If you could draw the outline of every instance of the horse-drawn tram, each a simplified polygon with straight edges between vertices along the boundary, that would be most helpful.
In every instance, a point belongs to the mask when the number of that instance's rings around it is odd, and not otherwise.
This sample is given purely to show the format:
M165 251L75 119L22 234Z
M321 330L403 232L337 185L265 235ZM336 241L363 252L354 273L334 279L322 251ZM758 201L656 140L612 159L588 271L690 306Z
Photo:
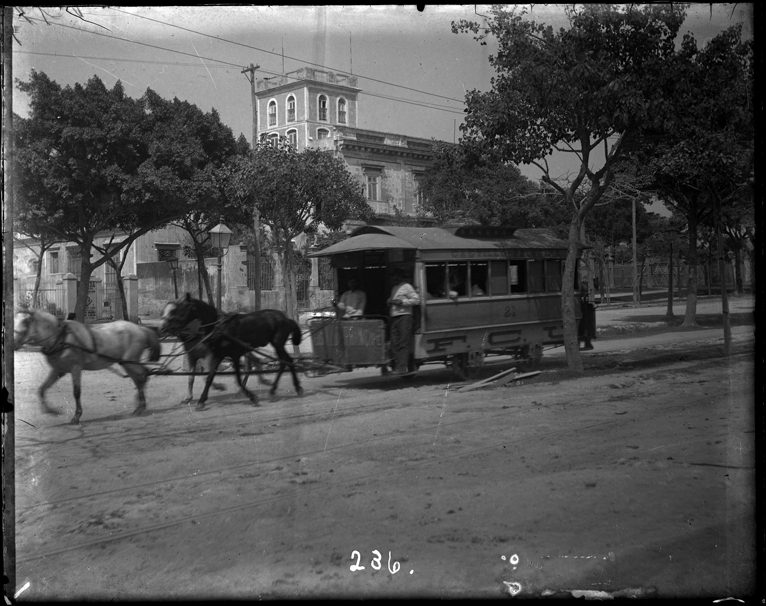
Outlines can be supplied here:
M396 272L404 274L419 296L419 305L413 307L413 351L406 374L410 375L425 363L445 363L461 379L470 378L490 354L515 356L519 370L533 370L539 363L544 346L563 345L563 322L561 308L561 284L568 243L555 237L551 230L472 226L429 228L366 226L358 228L345 240L311 255L330 258L337 292L342 293L350 280L355 280L366 296L365 312L354 320L341 317L309 319L314 359L316 363L346 368L378 366L385 375L393 363L390 341L390 322L388 302ZM576 316L580 322L580 338L595 338L595 314L593 306L582 304L579 296L575 296Z

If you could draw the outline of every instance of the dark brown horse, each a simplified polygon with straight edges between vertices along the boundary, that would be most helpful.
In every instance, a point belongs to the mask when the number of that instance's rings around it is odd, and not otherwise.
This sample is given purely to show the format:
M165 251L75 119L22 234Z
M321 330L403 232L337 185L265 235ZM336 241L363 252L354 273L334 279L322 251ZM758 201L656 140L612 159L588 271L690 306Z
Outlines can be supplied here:
M208 393L220 363L227 357L231 360L239 386L252 402L257 405L257 396L248 390L242 379L240 365L242 356L251 354L253 348L263 347L272 344L280 362L280 367L269 394L274 396L279 380L286 367L290 370L297 395L303 395L303 390L299 382L293 361L285 349L286 341L291 337L294 345L298 345L302 339L299 325L279 310L268 309L242 314L230 314L219 319L217 310L212 306L204 302L193 298L187 293L186 297L176 302L164 315L163 330L169 334L180 335L193 322L199 322L199 330L204 336L201 341L210 352L210 366L204 389L197 403L197 410L204 409Z
M188 392L187 397L182 400L181 405L193 401L193 388L195 380L194 372L200 368L209 373L212 353L206 343L206 337L209 332L203 331L200 320L194 320L173 335L180 339L185 351L187 368L190 373L187 382ZM179 303L171 300L165 307L162 314L158 332L162 338L172 333L168 329L170 317ZM252 354L248 354L245 359L247 372L253 367L261 369L260 361ZM225 390L224 385L213 381L212 386L213 390ZM259 374L259 381L267 385L272 385L272 383ZM247 384L247 375L243 379L243 383Z

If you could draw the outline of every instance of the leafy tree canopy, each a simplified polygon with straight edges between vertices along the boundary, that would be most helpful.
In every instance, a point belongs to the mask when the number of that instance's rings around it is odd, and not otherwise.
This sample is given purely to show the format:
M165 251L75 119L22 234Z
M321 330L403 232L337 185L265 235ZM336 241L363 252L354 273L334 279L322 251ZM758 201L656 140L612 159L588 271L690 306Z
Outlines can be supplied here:
M512 225L520 227L545 227L545 206L538 186L522 175L517 167L509 163L500 161L494 156L472 154L468 148L437 143L434 162L419 183L425 198L421 209L443 222L460 215L484 225Z
M205 113L189 103L163 99L149 88L141 99L133 99L126 95L119 81L109 90L96 75L84 85L61 87L44 73L32 71L28 82L18 82L19 89L30 97L30 118L16 118L16 158L17 206L21 223L41 236L45 231L57 239L79 243L81 251L81 282L87 283L93 269L127 247L141 235L187 213L215 197L217 172L239 148L229 128L222 124L216 112ZM98 234L117 230L129 235L118 244L101 250L102 258L91 260L93 243ZM83 319L87 292L82 288L78 294L77 317Z
M282 244L303 233L313 234L321 224L332 230L340 229L346 220L352 218L366 219L372 217L372 211L364 198L361 185L350 174L343 163L329 152L316 149L308 149L299 153L285 139L276 145L266 141L259 142L250 157L238 156L228 165L225 179L229 199L237 201L243 209L253 205L259 209L261 222L269 227Z

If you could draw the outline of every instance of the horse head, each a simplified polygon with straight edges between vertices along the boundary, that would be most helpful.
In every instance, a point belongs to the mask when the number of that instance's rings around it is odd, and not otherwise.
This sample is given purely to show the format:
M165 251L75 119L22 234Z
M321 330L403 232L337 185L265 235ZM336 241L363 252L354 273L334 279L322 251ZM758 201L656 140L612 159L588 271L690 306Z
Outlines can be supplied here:
M160 325L160 335L170 334L178 336L183 332L187 332L186 328L193 323L195 328L200 326L205 327L211 326L216 322L218 314L215 308L202 301L192 298L187 292L185 297L176 301L169 302L164 308ZM192 331L196 333L197 329Z
M32 318L33 312L28 309L23 309L15 314L14 321L14 342L13 346L14 350L18 350L26 343L29 338L30 329L32 322Z
M14 317L14 350L17 350L27 343L37 344L43 342L52 337L58 335L60 328L59 320L54 316L45 312L26 308L22 308Z

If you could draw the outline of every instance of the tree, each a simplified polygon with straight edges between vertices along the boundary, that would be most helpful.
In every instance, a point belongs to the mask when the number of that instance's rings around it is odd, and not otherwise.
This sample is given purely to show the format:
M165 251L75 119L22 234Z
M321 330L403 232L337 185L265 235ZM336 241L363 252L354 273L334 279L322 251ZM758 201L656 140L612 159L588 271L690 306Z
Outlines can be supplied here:
M339 230L348 218L368 219L373 214L362 193L362 187L350 174L343 163L329 152L311 149L298 153L284 137L275 145L264 140L257 143L250 157L238 156L228 164L227 191L230 202L242 208L258 208L261 223L269 228L270 244L277 254L281 264L288 316L297 319L297 298L294 267L295 251L293 240L302 234L313 236L321 224L331 230Z
M527 19L527 11L494 7L487 26L467 21L453 22L453 32L473 32L481 43L490 35L498 41L498 52L489 59L496 72L488 92L470 91L466 96L467 112L461 145L495 154L501 161L533 164L543 171L543 181L558 192L569 210L568 250L562 285L562 306L565 350L569 367L581 372L583 367L577 335L574 294L575 263L579 252L582 222L610 185L614 168L627 141L645 127L662 122L664 101L661 85L664 67L675 53L674 41L685 16L683 8L673 4L648 6L576 5L565 10L570 26L555 33L552 27ZM579 169L570 182L562 183L552 174L546 158L555 150L573 155L579 161ZM583 197L576 196L585 182L588 186Z
M732 207L737 222L743 220L742 209L752 208L753 148L753 44L741 39L741 27L737 25L729 28L714 38L703 49L698 49L696 39L689 33L684 36L680 50L666 70L666 95L668 100L666 118L661 127L647 129L634 143L625 158L649 181L645 187L658 195L672 208L686 218L688 229L689 270L688 293L683 326L696 326L698 229L703 224L718 225L718 229L725 229L727 207Z
M209 276L203 259L211 254L210 238L209 231L224 217L232 226L247 223L248 210L231 203L225 194L227 173L226 162L236 155L247 156L251 148L242 134L234 141L228 128L221 123L215 110L210 114L204 115L194 106L186 104L185 111L191 115L189 120L199 123L199 144L205 148L206 165L190 182L188 189L193 201L188 210L180 219L171 222L187 231L191 245L184 252L196 258L197 263L199 298L203 299L203 289L207 296L209 304L213 305L213 296ZM181 117L180 122L186 121Z
M436 142L434 162L426 171L420 183L424 199L422 210L437 218L442 223L458 215L474 220L483 225L510 225L522 227L532 227L539 223L542 207L537 185L522 175L519 169L510 163L499 161L494 156L470 154L467 148Z
M31 113L28 119L18 118L16 161L19 197L18 204L29 215L36 213L51 217L50 228L58 239L79 244L81 262L76 314L78 320L84 320L89 279L94 270L128 247L140 236L186 214L199 201L214 194L212 178L216 163L220 164L237 149L231 130L221 124L216 113L204 114L188 103L165 101L149 88L141 99L135 100L126 95L119 80L110 91L95 75L85 84L62 88L43 73L32 71L29 82L18 82L19 89L30 96ZM122 241L102 251L101 258L91 258L96 235L116 231L128 234Z

